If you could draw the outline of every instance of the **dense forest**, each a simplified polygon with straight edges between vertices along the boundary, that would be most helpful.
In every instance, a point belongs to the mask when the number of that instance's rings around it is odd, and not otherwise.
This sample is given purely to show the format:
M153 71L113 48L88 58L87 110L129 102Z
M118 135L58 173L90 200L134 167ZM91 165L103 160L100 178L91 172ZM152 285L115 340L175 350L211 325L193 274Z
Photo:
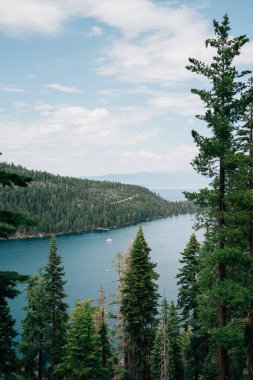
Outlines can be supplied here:
M27 281L26 277L13 272L0 272L0 378L6 380L14 379L27 380L38 379L79 380L253 380L253 181L253 80L250 71L238 71L234 64L234 60L248 41L247 36L230 37L230 19L226 14L221 22L214 21L214 36L205 42L206 47L212 47L216 53L210 65L190 57L187 69L209 81L208 89L192 89L193 93L199 96L205 106L203 114L198 116L208 128L208 133L202 135L193 129L192 135L199 151L193 162L195 170L210 179L210 187L202 189L197 193L188 193L187 197L199 207L198 225L206 230L201 244L192 233L181 257L177 276L178 292L178 303L168 302L165 294L170 294L170 289L165 289L162 301L158 291L156 264L151 261L150 250L140 225L132 245L126 253L117 255L118 289L115 298L115 332L111 333L108 322L109 316L106 311L104 290L101 285L98 305L93 304L90 299L77 302L71 313L67 314L64 273L57 247L56 236L52 236L47 265L29 280L26 292L27 303L21 339L18 348L15 339L14 324L7 301L17 295L16 283ZM0 183L5 187L18 186L17 193L27 189L31 180L25 173L15 176L3 171L0 177ZM24 222L21 213L1 211L0 220L8 222L14 229ZM5 227L0 225L0 234L9 234Z
M0 209L10 210L14 209L19 212L27 214L33 218L36 224L35 226L20 226L17 231L17 236L47 234L56 233L65 233L115 228L156 218L194 212L194 205L187 201L169 202L158 195L141 186L129 185L104 181L97 181L60 176L38 171L28 170L20 166L4 163L0 163L0 170L10 173L16 173L32 177L32 182L29 187L18 189L6 187L0 189Z

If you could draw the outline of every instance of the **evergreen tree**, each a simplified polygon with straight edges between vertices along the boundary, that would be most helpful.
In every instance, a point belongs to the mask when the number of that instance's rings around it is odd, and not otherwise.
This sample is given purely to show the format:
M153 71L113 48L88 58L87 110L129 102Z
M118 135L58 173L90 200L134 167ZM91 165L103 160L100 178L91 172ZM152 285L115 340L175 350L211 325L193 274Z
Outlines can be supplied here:
M95 380L104 379L104 370L101 365L100 339L99 335L96 331L96 327L94 317L98 311L97 307L91 305L91 300L87 300L83 301L78 301L75 308L73 309L70 322L68 326L67 335L67 342L64 348L64 354L61 362L56 366L55 371L56 374L65 380Z
M185 351L184 355L185 365L187 368L187 377L197 380L203 363L205 350L203 349L206 338L206 333L202 337L202 333L199 329L199 324L197 312L197 299L199 292L199 284L197 280L200 269L199 257L200 245L197 240L195 234L192 234L188 243L182 254L182 259L178 261L182 264L176 277L178 278L178 303L181 313L181 318L185 330L183 334L188 340L188 346L185 346Z
M172 359L172 352L170 344L170 332L168 328L168 307L167 302L164 296L162 303L162 317L160 323L160 325L157 330L156 335L154 346L152 351L151 360L151 366L153 378L155 380L175 380L175 371L174 362Z
M208 327L212 332L217 350L217 371L219 380L228 379L230 375L229 366L229 350L236 341L231 339L235 334L234 326L228 326L232 302L237 303L231 300L231 286L237 289L237 294L244 291L237 288L241 286L234 278L233 268L230 264L230 255L236 257L236 260L241 260L241 254L239 249L233 245L235 241L233 231L229 228L228 199L228 183L232 173L231 162L233 162L235 149L234 134L237 124L241 118L245 108L244 103L240 95L246 85L239 80L246 72L239 73L233 65L234 58L240 54L240 49L248 40L245 35L234 38L229 37L230 28L228 16L225 15L221 24L214 20L215 37L206 41L206 47L210 46L217 51L211 64L207 65L194 58L190 58L190 65L186 67L193 72L204 76L211 84L211 90L192 90L192 92L199 95L206 107L205 115L197 116L206 123L212 134L210 138L199 135L196 131L191 132L200 152L193 162L195 169L212 180L210 190L206 189L190 197L200 205L209 207L208 219L210 231L212 235L212 242L213 246L209 255L215 256L215 265L212 269L209 265L209 273L213 274L212 289L207 290L206 297L209 293L209 304L216 305L215 315L218 316L213 321L213 325Z
M105 302L105 294L103 285L101 285L100 288L100 293L101 295L98 301L99 301L99 311L98 315L97 328L100 339L101 361L101 366L104 370L103 378L102 376L101 379L108 380L112 379L113 375L112 356L111 343L110 345L108 334L108 326L106 318L106 314L104 302Z
M26 312L26 316L22 323L23 325L22 338L19 347L22 354L23 371L28 378L42 380L43 376L46 372L46 364L48 360L47 349L45 340L47 328L45 321L45 311L46 297L44 280L42 272L30 279L27 289L27 305L24 309Z
M150 358L152 347L154 342L158 299L159 296L157 290L158 286L156 283L158 276L155 270L156 264L151 263L149 254L150 250L145 240L141 226L140 226L130 251L129 263L124 275L122 290L122 295L121 312L124 318L125 352L125 367L134 379L150 379Z
M15 338L17 334L14 328L15 321L12 317L10 313L10 309L7 302L7 299L13 299L19 292L16 287L18 283L26 282L28 280L28 276L20 275L15 272L0 272L0 375L5 376L8 378L15 378L15 371L17 370L16 345Z
M180 322L177 309L173 301L169 304L168 319L168 323L169 337L172 356L171 355L172 369L174 366L175 372L175 380L183 380L184 373L183 368L183 366L181 344Z
M182 319L186 328L188 325L192 325L192 319L196 319L196 300L198 292L197 285L197 276L199 268L198 258L199 254L200 246L196 238L195 234L192 234L188 243L185 249L182 254L182 259L178 261L182 264L176 277L178 278L177 284L178 286L178 305L181 311L182 315Z
M246 251L251 262L249 266L250 281L249 282L248 287L250 294L253 294L252 284L253 252L253 167L253 77L250 77L247 84L247 88L244 94L243 99L245 100L246 108L243 118L243 125L238 128L236 137L237 149L235 169L234 172L235 174L232 179L230 184L231 192L229 199L231 207L233 211L235 228L240 232L240 236L242 249ZM253 378L253 304L251 301L247 311L246 326L246 343L248 362L248 372L247 379L252 380Z
M46 298L45 309L45 319L47 326L47 341L49 361L49 368L52 380L54 377L53 373L55 365L56 365L61 361L62 353L62 348L66 341L66 325L68 320L67 305L64 301L65 296L64 287L66 281L63 280L64 273L63 268L61 265L61 258L57 253L57 243L56 238L53 234L51 238L50 251L47 265L45 266L44 277Z

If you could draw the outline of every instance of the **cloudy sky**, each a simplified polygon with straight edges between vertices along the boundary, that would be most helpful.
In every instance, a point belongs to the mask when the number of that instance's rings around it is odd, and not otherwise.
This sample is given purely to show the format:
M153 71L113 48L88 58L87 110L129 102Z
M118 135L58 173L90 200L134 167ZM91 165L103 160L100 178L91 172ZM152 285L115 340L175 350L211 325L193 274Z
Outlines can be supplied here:
M168 1L162 0L0 0L0 37L1 49L0 72L0 119L2 160L32 168L65 175L78 176L158 170L188 169L196 151L190 133L192 128L205 131L205 127L193 116L200 112L202 106L198 98L190 93L191 88L205 86L203 80L184 69L189 56L208 62L214 53L205 47L205 40L213 34L212 19L220 20L226 12L230 17L233 37L244 33L253 40L252 16L253 12L253 0ZM253 68L253 45L251 41L244 49L236 63L241 67Z

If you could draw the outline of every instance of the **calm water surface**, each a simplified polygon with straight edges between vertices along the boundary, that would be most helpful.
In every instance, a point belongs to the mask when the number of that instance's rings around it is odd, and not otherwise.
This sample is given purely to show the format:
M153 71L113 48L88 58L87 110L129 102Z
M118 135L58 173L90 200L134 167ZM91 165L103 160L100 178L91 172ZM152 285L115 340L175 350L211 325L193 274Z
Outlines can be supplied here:
M124 253L135 237L138 226L131 226L110 231L92 232L58 237L58 252L61 256L65 270L67 301L72 308L77 299L97 298L100 283L104 284L108 302L110 294L115 293L117 288L117 274L114 268L113 261L116 253L120 252ZM177 291L175 276L179 267L178 260L193 230L193 215L182 215L143 223L144 235L151 249L152 261L157 263L157 271L160 275L159 282L160 293L167 295L168 299L175 299ZM49 238L36 239L30 239L7 241L0 241L0 271L14 270L20 273L33 275L40 268L46 264L49 251ZM25 314L22 309L25 305L25 296L24 292L10 303L13 316L18 320L16 328L20 331L21 322Z

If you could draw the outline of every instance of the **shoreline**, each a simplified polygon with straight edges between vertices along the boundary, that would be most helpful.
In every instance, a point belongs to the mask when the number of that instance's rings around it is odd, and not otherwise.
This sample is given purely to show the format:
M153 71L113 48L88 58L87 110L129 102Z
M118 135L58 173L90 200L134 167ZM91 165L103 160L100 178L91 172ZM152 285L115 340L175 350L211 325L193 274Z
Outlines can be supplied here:
M102 227L98 227L91 229L86 229L77 231L61 232L44 233L40 233L36 235L23 235L10 237L9 239L0 239L0 243L2 241L8 241L30 239L40 239L47 238L53 235L58 236L76 235L85 233L96 232L104 232L127 227L137 225L143 223L161 219L166 218L177 216L190 214L194 214L195 213L186 212L188 213L171 214L171 215L155 217L153 218L148 218L144 220L131 223L119 226L112 227L110 228Z

